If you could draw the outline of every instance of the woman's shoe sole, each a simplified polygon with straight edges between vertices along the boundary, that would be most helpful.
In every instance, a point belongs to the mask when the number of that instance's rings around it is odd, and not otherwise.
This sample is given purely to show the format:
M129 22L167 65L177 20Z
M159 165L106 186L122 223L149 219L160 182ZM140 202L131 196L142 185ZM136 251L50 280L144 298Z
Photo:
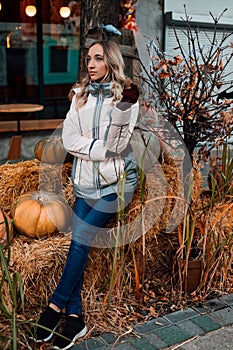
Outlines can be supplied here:
M73 339L70 344L68 344L65 348L61 348L57 346L55 346L51 349L58 350L66 350L75 345L76 340L84 336L87 332L87 327L85 326Z
M28 338L32 339L34 342L38 343L47 342L53 337L54 333L58 327L60 323L60 319L59 321L48 337L43 339L39 339L39 340L33 337L34 336Z

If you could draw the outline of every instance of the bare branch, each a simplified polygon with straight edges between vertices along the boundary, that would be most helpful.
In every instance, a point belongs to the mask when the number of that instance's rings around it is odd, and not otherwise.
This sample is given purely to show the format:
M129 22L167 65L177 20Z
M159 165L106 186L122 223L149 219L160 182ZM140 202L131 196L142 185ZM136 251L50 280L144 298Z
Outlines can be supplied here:
M163 52L152 39L147 46L150 58L150 68L149 73L143 65L144 74L142 78L143 84L147 86L149 92L146 101L158 110L165 120L171 123L182 136L191 156L196 146L202 141L212 142L209 147L204 147L200 153L204 154L204 148L207 156L213 143L220 143L233 132L233 122L229 116L233 111L230 100L226 98L230 95L226 91L228 88L233 86L232 73L227 71L233 57L231 40L233 33L225 32L219 37L217 23L225 11L217 18L212 17L214 20L214 30L212 35L205 33L207 44L201 44L200 33L200 28L193 28L190 17L188 16L185 7L185 18L186 30L181 31L187 39L187 43L184 48L180 38L180 31L173 27L175 37L178 46L173 50L178 51L176 55ZM224 86L227 87L225 94L221 95L221 91Z

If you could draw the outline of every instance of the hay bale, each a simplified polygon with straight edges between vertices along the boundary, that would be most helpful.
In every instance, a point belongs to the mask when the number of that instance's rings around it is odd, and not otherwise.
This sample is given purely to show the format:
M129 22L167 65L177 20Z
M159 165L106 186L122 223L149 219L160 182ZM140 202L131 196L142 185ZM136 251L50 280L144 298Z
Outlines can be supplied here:
M58 165L43 164L34 158L34 160L24 161L12 164L6 163L0 166L0 207L6 211L10 210L12 204L19 195L29 192L38 190L51 191L59 194L64 191L64 193L67 197L68 203L72 202L70 185L68 190L65 185L69 184L69 180L71 175L71 164L67 163L62 166Z
M47 301L49 296L55 288L61 275L68 251L70 243L70 234L58 234L51 237L47 237L46 239L34 239L20 235L15 238L11 246L10 271L12 272L16 271L20 273L22 280L26 299L27 307L38 304L43 304Z
M6 211L10 209L11 205L19 195L25 193L29 191L33 191L38 189L39 181L39 161L33 160L34 161L21 162L13 164L6 163L0 166L0 206L6 210Z

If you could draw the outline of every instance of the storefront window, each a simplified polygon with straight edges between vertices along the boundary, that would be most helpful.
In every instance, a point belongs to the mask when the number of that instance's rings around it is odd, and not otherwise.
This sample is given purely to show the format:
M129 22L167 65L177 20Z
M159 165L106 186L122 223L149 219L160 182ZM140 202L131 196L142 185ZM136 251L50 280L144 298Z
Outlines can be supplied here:
M72 85L76 82L78 74L79 58L80 14L81 1L51 0L23 0L19 1L13 0L0 0L0 55L1 59L0 72L0 103L27 102L43 102L45 109L44 111L45 117L53 118L62 118L68 107L67 95ZM42 34L38 28L42 28ZM42 67L42 75L39 74ZM40 43L42 48L40 53Z

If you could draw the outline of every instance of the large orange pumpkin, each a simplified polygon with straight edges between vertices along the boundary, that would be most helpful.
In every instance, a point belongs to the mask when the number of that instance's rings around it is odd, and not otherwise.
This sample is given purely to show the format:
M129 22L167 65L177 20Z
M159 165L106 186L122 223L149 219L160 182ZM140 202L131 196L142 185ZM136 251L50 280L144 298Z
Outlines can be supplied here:
M53 164L61 164L61 163L69 161L69 158L67 161L68 155L63 145L62 138L60 137L47 137L37 142L37 143L34 148L34 154L37 159L43 162Z
M13 233L13 228L12 221L9 215L0 209L0 244L4 246L7 246L8 242L8 238L11 241L13 237L14 231ZM7 231L7 227L8 225L8 229ZM7 220L7 224L6 222Z
M65 199L61 196L51 192L29 192L18 197L12 208L12 214L14 225L19 232L26 235L26 236L40 238L51 235L57 231L66 232L71 224L71 219L72 211Z

